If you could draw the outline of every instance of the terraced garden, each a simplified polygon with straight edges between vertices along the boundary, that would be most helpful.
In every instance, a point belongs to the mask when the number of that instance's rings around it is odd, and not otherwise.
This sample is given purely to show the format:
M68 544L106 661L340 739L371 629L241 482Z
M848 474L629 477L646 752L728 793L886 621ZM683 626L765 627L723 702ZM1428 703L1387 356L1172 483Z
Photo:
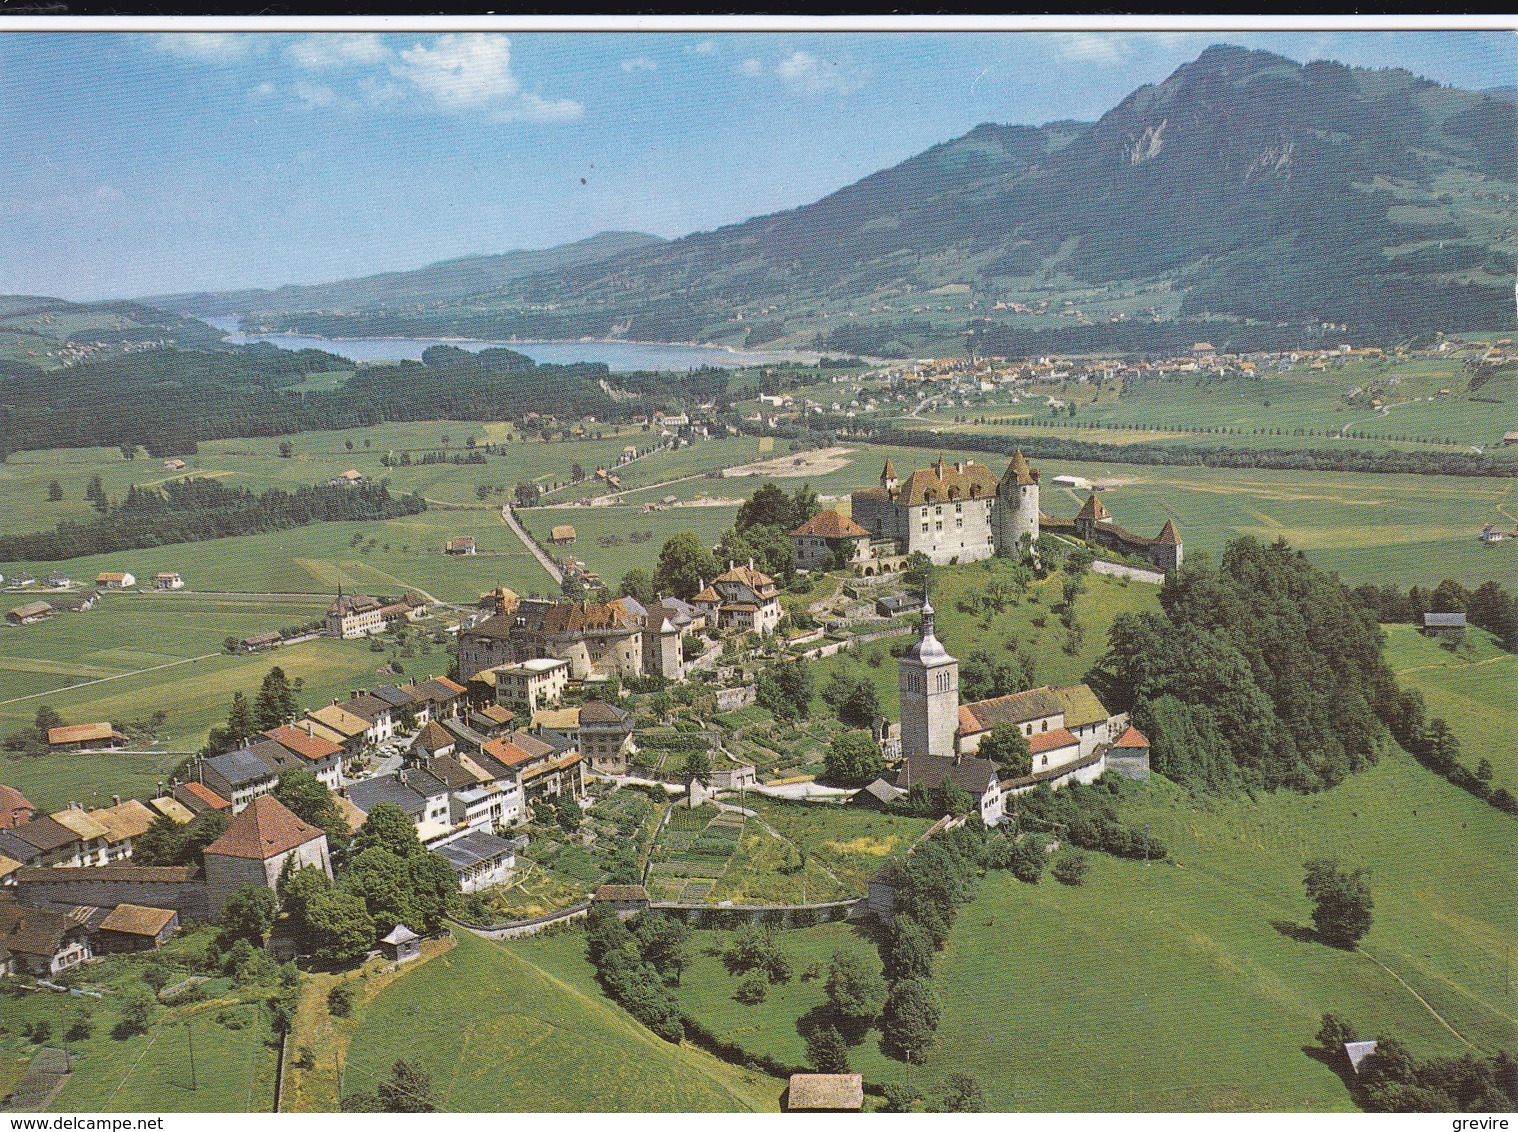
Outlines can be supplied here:
M740 842L746 822L742 815L706 806L694 808L674 807L660 833L646 878L652 899L691 902L706 900L725 873Z

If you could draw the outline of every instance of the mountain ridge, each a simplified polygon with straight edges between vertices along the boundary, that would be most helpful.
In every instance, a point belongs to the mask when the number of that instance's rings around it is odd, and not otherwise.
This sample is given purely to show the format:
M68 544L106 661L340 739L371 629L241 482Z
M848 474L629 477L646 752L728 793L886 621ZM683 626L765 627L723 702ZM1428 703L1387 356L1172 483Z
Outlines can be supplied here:
M1389 336L1512 325L1512 263L1518 244L1513 101L1448 87L1395 68L1370 70L1322 60L1306 63L1226 44L1212 46L1159 83L1141 85L1093 123L1058 121L1035 127L987 123L797 208L505 279L497 286L441 301L425 311L370 308L342 312L268 311L268 324L333 336L372 333L616 338L796 346L898 355L939 348L995 350L1030 343L1149 341L1194 327L1200 337L1259 336L1258 327Z

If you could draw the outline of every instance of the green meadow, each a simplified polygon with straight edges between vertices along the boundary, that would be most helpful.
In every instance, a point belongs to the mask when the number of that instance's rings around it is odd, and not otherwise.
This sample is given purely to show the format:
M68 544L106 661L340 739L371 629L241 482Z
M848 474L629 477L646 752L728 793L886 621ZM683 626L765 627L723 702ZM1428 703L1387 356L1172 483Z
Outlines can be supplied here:
M1437 779L1397 751L1372 771L1322 795L1199 800L1160 780L1128 792L1126 820L1146 824L1171 847L1173 861L1147 865L1096 854L1084 885L1022 884L1006 873L991 873L959 918L934 976L943 1016L927 1065L909 1071L914 1086L928 1089L950 1071L969 1072L982 1083L991 1110L1072 1111L1354 1111L1340 1078L1304 1052L1325 1010L1343 1013L1364 1035L1396 1034L1422 1057L1512 1048L1518 1029L1510 985L1518 890L1512 820ZM825 1001L822 981L805 975L837 950L874 951L868 928L832 924L779 933L797 976L756 1005L739 1005L732 996L738 982L716 958L724 933L698 933L697 959L679 991L686 1007L715 1031L749 1049L801 1064L806 1051L796 1021ZM1339 952L1313 939L1301 882L1302 860L1327 852L1370 869L1376 919L1360 953ZM876 1030L851 1050L852 1066L872 1082L908 1081L908 1067L883 1055Z
M346 1090L374 1090L397 1058L409 1058L430 1074L439 1112L639 1111L776 1112L786 1082L730 1066L697 1049L665 1043L604 997L584 956L584 934L577 932L507 943L490 942L460 930L457 947L393 983L363 1007L343 1067Z
M1443 718L1461 741L1462 761L1474 771L1482 758L1491 763L1495 773L1494 784L1513 790L1518 787L1518 748L1512 739L1518 732L1518 656L1501 649L1490 634L1475 628L1468 629L1470 649L1449 650L1421 634L1413 625L1383 625L1388 638L1386 657L1402 685L1416 689L1425 699L1430 716Z

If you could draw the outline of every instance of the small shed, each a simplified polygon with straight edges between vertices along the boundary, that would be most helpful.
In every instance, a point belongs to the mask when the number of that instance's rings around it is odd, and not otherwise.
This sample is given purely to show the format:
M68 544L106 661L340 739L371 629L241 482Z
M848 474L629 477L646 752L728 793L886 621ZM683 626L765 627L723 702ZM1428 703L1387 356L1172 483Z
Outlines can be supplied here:
M882 778L877 778L856 792L850 800L850 805L882 812L886 810L892 802L906 795L907 791L888 782Z
M592 898L596 904L609 905L615 910L619 918L626 919L638 914L647 909L650 903L649 894L643 885L601 884Z
M573 544L577 538L577 533L573 525L556 525L551 529L550 541L555 544L562 545Z
M448 539L445 545L445 554L455 556L476 554L476 542L472 536L460 536Z
M1344 1051L1352 1069L1358 1074L1363 1061L1377 1050L1377 1041L1373 1040L1353 1041L1344 1043Z
M1443 637L1464 635L1467 625L1466 613L1461 612L1428 612L1423 615L1422 624L1425 635Z
M420 936L403 924L397 924L380 942L382 951L385 956L397 963L405 963L420 958Z
M859 1112L863 1109L864 1096L862 1073L831 1074L811 1073L796 1073L791 1075L787 1092L786 1111L829 1112Z
M180 924L177 910L123 903L116 906L99 925L96 932L96 952L126 952L156 949L169 940Z

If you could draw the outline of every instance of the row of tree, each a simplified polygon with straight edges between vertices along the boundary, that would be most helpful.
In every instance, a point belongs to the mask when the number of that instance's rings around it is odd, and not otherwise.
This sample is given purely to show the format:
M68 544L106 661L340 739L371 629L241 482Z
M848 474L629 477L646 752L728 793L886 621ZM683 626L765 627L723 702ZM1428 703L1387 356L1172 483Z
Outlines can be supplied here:
M380 521L420 513L426 509L425 500L414 494L392 496L386 483L350 485L316 485L295 490L270 489L260 494L207 478L186 478L153 490L132 485L126 498L89 521L62 521L53 531L0 536L0 561L57 561L88 555L277 531L319 522L352 521Z
M1312 1055L1334 1068L1350 1087L1357 1103L1367 1112L1438 1113L1503 1113L1518 1109L1518 1062L1513 1053L1504 1049L1493 1056L1466 1054L1458 1058L1416 1058L1401 1040L1385 1034L1376 1036L1374 1050L1355 1067L1351 1065L1344 1045L1358 1040L1354 1027L1341 1015L1325 1012L1313 1040Z
M1431 590L1414 585L1405 592L1393 585L1379 586L1368 582L1353 589L1354 598L1380 622L1421 624L1423 615L1430 612L1465 613L1469 624L1492 633L1508 651L1518 650L1518 601L1497 581L1487 581L1471 591L1453 579L1445 579Z

